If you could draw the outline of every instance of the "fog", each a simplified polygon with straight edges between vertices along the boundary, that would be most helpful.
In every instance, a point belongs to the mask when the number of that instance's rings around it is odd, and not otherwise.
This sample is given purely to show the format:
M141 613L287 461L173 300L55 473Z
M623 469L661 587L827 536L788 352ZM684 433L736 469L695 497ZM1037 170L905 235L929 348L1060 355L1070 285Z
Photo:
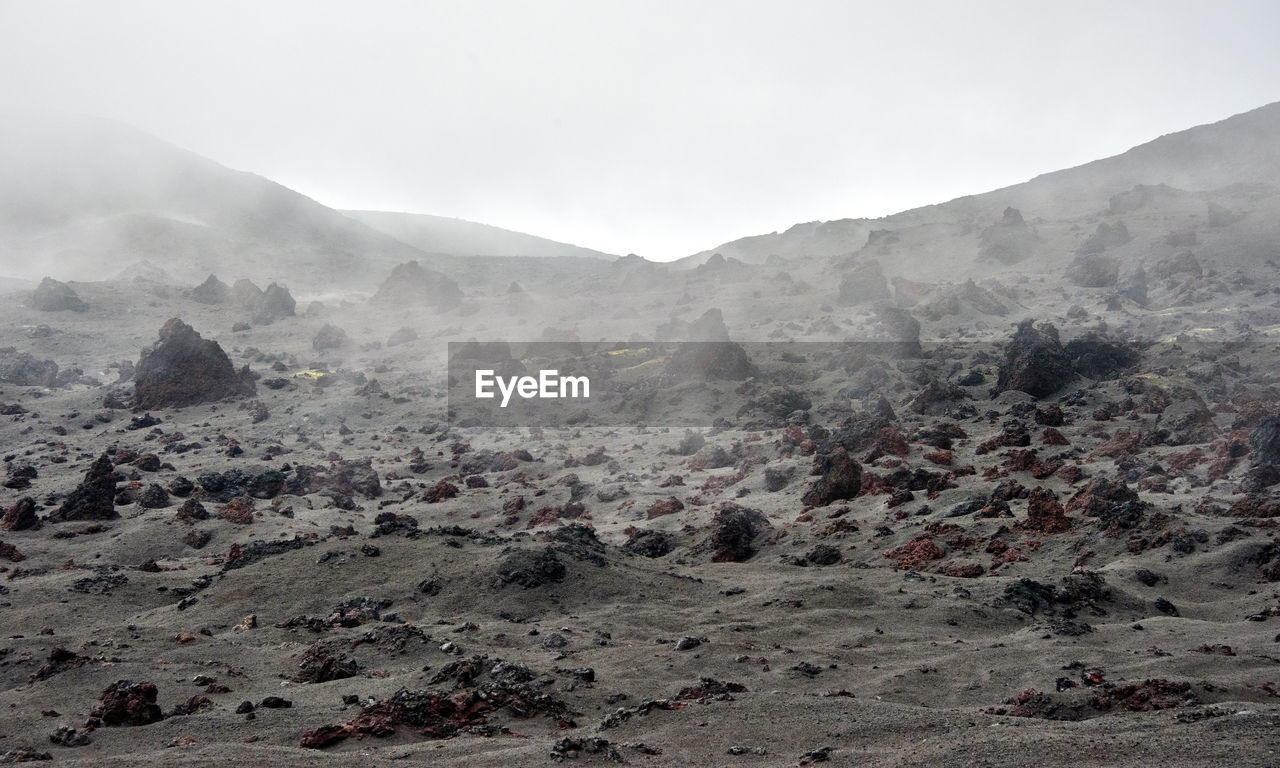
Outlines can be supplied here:
M1086 2L1049 7L1008 2L887 4L839 2L761 3L552 2L223 4L0 2L0 106L23 115L38 110L115 119L231 168L257 173L334 208L404 211L463 218L607 252L670 261L739 237L785 229L796 222L881 215L1003 186L1119 152L1154 137L1260 106L1280 94L1280 59L1273 51L1280 10L1274 3Z

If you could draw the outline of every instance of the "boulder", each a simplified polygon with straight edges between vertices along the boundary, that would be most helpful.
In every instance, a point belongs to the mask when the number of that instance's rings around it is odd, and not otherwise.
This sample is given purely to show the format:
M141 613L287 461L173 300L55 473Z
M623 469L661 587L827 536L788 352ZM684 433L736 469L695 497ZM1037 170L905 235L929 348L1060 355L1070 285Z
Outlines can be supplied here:
M802 499L804 504L812 506L825 506L837 501L855 498L861 490L862 469L860 465L847 451L843 445L835 445L832 449L815 456L812 473L818 476Z
M757 371L743 347L731 341L719 308L710 308L684 332L685 342L678 345L664 369L664 374L677 378L693 377L697 378L741 381L756 375Z
M1249 435L1249 443L1252 461L1258 465L1280 465L1280 414L1274 414L1263 418Z
M219 280L214 274L210 274L200 285L185 292L186 297L199 303L210 305L216 305L226 303L231 297L231 287Z
M1119 279L1119 263L1115 258L1099 253L1090 253L1079 254L1065 270L1065 277L1074 284L1081 287L1094 288L1115 286Z
M0 356L0 382L20 386L34 386L50 388L57 384L59 369L58 365L51 360L39 360L27 353L10 353Z
M1012 390L1024 392L1038 398L1048 397L1062 387L1073 375L1071 360L1060 343L1057 329L1052 324L1044 323L1037 327L1030 318L1020 323L1005 350L1005 356L998 370L996 392Z
M742 562L754 556L758 550L757 539L773 527L761 512L731 503L726 503L724 507L716 513L711 523L711 533L700 549L710 550L713 562Z
M100 719L105 726L139 726L159 722L164 716L156 701L158 693L156 686L150 682L133 683L127 679L115 682L103 692L100 705L91 712L91 716Z
M172 318L161 328L158 341L151 348L144 350L136 367L134 404L135 410L181 407L235 397L246 397L255 394L256 389L252 375L247 366L237 372L223 350L215 341L203 339L194 329L177 318Z
M1001 221L984 229L981 234L979 256L985 260L992 260L1008 265L1024 260L1034 253L1038 240L1033 230L1027 225L1018 209L1007 207L1004 212Z
M411 306L427 306L442 310L454 307L461 303L463 295L457 283L442 273L423 267L418 261L411 261L395 267L373 296L372 301Z
M295 315L296 302L287 288L272 282L263 293L253 312L253 322L260 325L270 324L276 320Z
M1110 248L1123 245L1131 241L1132 237L1123 221L1117 221L1114 225L1104 222L1100 222L1094 233L1087 238L1078 250L1079 254L1098 254Z
M391 334L386 343L386 347L394 347L417 340L419 337L416 331L409 327L402 327Z
M89 310L89 305L81 299L71 287L65 283L53 279L49 277L45 277L33 293L32 305L35 309L43 311L73 311L82 312Z
M850 306L878 301L890 297L888 282L877 260L872 259L858 264L843 276L839 288L837 303L846 306Z
M919 357L922 353L920 342L920 322L909 311L886 302L880 302L875 307L876 321L883 333L884 345L888 354L898 357Z
M317 333L313 339L312 344L313 350L318 353L340 348L348 343L348 336L344 330L331 324L325 324Z
M10 531L33 530L41 528L41 522L36 513L36 502L30 497L24 497L6 510L0 520L0 527Z
M59 509L48 516L53 521L116 520L120 516L115 510L116 485L117 481L114 466L109 455L104 452L87 471L81 484L70 492Z

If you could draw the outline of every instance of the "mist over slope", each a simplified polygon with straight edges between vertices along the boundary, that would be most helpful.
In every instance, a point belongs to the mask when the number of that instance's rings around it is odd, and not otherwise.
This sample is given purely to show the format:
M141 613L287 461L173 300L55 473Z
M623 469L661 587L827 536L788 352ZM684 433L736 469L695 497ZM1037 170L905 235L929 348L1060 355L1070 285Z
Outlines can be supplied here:
M13 628L0 645L0 760L58 765L548 765L1003 765L1112 766L1141 754L1149 765L1273 765L1280 692L1274 652L1280 605L1280 191L1274 176L1276 108L1267 108L1135 154L876 221L834 221L748 242L775 251L756 264L720 255L688 270L631 257L426 254L290 191L120 128L63 128L5 146L4 265L60 275L0 298L0 603ZM550 396L503 422L472 385L496 371L590 373L591 396ZM163 236L97 244L141 219Z
M0 274L34 281L45 275L66 279L91 280L113 277L137 262L147 262L180 282L195 283L211 272L229 280L282 281L297 289L321 291L336 285L369 291L398 263L413 260L431 261L431 255L281 185L251 173L236 171L120 123L100 119L4 114L0 120ZM477 252L485 249L465 246L465 232L455 229L449 248Z
M614 259L615 255L493 226L455 218L421 214L379 211L347 210L344 214L372 228L428 253L440 253L463 257L471 255L551 258L564 256L606 259Z
M1166 135L1115 156L1039 176L1021 184L895 214L879 219L846 219L798 223L783 232L744 237L672 262L678 268L697 266L716 254L759 265L773 255L785 258L834 256L852 253L864 247L873 231L905 229L930 225L987 226L999 220L1004 207L1017 207L1025 218L1072 219L1108 208L1111 197L1128 191L1137 185L1164 185L1187 192L1208 192L1226 187L1251 184L1274 186L1280 178L1280 101L1218 122ZM961 246L968 249L976 244L966 241ZM903 267L919 266L909 262Z

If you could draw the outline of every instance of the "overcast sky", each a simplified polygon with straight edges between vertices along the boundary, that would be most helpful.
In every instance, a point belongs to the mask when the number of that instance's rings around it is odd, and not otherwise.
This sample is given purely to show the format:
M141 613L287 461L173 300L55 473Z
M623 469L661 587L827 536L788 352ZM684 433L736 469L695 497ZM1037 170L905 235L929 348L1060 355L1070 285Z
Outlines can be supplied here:
M1023 181L1035 175L1117 153L1149 139L1280 100L1280 2L1081 1L1049 2L647 1L477 0L450 2L156 2L0 0L0 105L84 112L122 120L226 165L264 175L334 207L398 210L462 217L612 252L665 260L802 221L880 215Z

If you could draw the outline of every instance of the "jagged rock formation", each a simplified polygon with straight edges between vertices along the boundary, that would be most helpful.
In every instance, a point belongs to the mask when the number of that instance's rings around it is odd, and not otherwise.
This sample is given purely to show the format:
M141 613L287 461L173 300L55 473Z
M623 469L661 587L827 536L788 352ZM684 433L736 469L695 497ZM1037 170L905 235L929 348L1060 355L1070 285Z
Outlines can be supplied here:
M172 318L161 328L158 342L143 352L136 367L134 405L136 410L181 407L233 397L252 396L256 390L252 375L247 366L237 372L217 342L203 339L194 329L177 318Z

